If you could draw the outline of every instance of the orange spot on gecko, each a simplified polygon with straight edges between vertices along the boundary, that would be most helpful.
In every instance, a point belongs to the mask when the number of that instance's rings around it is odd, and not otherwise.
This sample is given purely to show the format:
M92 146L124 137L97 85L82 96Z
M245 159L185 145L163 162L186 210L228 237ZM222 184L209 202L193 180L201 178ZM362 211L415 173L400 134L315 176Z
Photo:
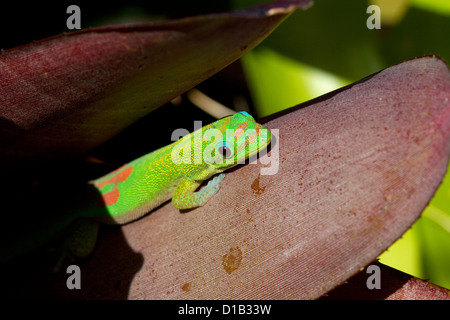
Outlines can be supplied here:
M222 261L225 271L229 274L239 268L242 258L242 252L239 247L235 247L237 248L230 248L229 252L224 255Z
M103 201L104 205L109 206L114 205L118 200L120 195L118 187L117 189L118 184L126 180L130 175L133 170L133 167L127 167L127 168L119 172L119 169L113 172L111 177L108 179L95 184L98 189L102 189L104 187L109 184L113 184L114 186L112 189L102 194Z
M102 195L102 196L104 203L105 206L110 206L114 204L118 201L120 194L118 189L115 185L114 189Z
M258 176L254 181L251 186L255 194L259 195L263 193L264 192L266 187L261 187L260 184L260 175L258 175Z

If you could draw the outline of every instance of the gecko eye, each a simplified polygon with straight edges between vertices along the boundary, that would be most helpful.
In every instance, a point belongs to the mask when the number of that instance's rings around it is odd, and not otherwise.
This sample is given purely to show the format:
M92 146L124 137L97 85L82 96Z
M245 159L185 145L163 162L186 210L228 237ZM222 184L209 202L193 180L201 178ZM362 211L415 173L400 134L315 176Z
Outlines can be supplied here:
M219 154L228 159L229 157L230 159L233 155L233 152L231 148L229 143L227 142L221 142L218 146L218 148L217 149Z

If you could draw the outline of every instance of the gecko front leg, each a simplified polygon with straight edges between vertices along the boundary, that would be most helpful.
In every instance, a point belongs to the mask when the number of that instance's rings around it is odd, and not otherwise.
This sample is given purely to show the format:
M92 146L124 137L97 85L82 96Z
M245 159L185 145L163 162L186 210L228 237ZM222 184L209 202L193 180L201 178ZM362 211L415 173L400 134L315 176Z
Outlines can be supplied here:
M202 206L215 194L219 191L220 187L220 183L224 178L226 174L221 174L216 176L211 180L208 183L202 190L196 191L202 182L200 181L193 181L186 179L182 179L177 186L174 192L172 199L172 204L177 208L181 210L185 209L189 209Z

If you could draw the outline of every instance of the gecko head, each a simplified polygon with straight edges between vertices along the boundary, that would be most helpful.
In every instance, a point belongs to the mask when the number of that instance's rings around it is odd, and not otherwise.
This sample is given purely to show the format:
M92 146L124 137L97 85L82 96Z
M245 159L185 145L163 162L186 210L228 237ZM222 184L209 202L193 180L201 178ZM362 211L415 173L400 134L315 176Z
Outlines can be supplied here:
M270 130L255 121L251 115L244 111L221 119L208 126L204 127L204 134L210 129L217 129L212 131L211 139L205 139L203 149L204 161L215 167L218 173L236 165L245 163L245 160L255 155L266 148L271 140L271 134Z

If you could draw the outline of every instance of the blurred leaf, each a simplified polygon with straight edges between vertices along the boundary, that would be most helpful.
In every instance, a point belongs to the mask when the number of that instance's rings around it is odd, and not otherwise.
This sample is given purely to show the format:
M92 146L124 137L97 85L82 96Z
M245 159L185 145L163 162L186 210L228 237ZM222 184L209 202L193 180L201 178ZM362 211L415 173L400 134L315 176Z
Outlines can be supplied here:
M402 22L392 29L386 31L379 44L383 58L386 64L390 64L397 63L405 59L429 54L433 54L441 57L450 62L450 41L448 41L448 30L450 30L450 16L442 15L433 11L422 10L415 7L410 7Z
M433 11L439 14L443 14L450 15L450 2L447 0L410 0L412 5L413 5L419 8L423 8L424 9Z
M416 276L420 278L423 276L423 270L421 262L422 254L420 251L420 234L415 230L421 226L419 226L423 218L423 215L412 227L412 228L405 232L400 239L395 242L392 246L379 257L379 261L384 264L391 266L408 274Z
M446 213L431 205L424 211L422 225L421 226L422 230L421 244L423 256L422 260L423 268L423 274L422 278L428 279L432 276L435 284L450 288L450 280L448 276L450 268L450 247L448 246L450 234L450 216Z
M316 68L303 64L298 61L279 54L275 51L268 48L265 48L247 53L242 59L245 72L249 81L250 88L254 95L254 102L257 107L258 116L267 116L275 112L283 110L288 106L292 106L301 102L306 101L326 93L350 83L350 81L343 79Z
M404 16L410 5L410 0L398 0L394 1L390 0L372 0L368 2L379 7L380 7L381 21L383 26L393 26L397 24Z

